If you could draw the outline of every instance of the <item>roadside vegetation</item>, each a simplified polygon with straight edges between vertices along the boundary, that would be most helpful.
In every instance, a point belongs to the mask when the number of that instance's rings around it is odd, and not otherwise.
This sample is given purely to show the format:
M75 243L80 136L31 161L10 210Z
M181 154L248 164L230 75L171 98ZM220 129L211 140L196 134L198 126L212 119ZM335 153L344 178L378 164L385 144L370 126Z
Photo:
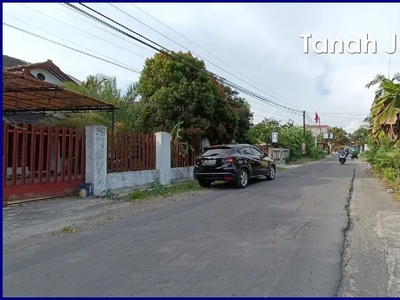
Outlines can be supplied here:
M142 201L146 200L150 198L161 197L166 197L171 196L175 194L186 192L194 191L200 189L200 187L196 181L192 180L179 182L169 185L162 185L158 182L151 183L142 189L135 190L130 193L130 201Z
M368 124L368 130L364 130L362 138L369 148L363 155L371 165L374 174L385 182L388 188L393 189L395 200L400 200L400 73L396 73L391 79L387 78L383 75L378 75L365 87L369 88L378 84L378 88L375 92L375 98L372 105L370 114L365 120Z
M298 161L302 159L315 160L321 159L325 157L324 151L315 146L315 141L310 130L306 130L305 138L304 139L302 126L295 126L293 120L283 124L279 121L272 118L267 120L267 118L263 121L253 126L247 133L249 141L255 145L264 143L267 144L272 144L272 134L274 131L278 132L278 144L275 146L290 149L290 154L289 161L292 162ZM302 143L306 142L306 156L302 155Z

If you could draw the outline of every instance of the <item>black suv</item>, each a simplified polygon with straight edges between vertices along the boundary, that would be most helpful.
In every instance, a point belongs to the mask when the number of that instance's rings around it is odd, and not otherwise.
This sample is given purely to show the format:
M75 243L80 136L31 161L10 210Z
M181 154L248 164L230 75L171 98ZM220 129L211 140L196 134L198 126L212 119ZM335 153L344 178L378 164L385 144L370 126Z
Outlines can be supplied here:
M201 187L210 187L213 181L230 181L235 182L236 186L240 188L246 187L250 178L265 176L269 180L275 179L276 169L275 161L256 147L248 144L235 144L233 145L223 145L211 146L203 148L202 154L196 157L193 175Z

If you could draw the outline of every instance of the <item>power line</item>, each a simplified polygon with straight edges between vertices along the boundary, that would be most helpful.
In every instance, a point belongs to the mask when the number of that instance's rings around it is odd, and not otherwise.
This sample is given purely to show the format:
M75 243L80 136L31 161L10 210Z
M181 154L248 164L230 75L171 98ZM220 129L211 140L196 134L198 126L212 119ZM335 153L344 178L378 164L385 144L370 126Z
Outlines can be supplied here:
M63 47L74 51L88 56L114 65L125 69L139 74L141 73L140 71L135 69L129 68L114 62L96 56L82 51L63 44L56 42L36 34L28 31L9 24L4 22L3 21L3 25L4 25L17 30L36 37L47 41L52 43Z
M112 35L137 47L149 52L154 53L149 49L133 42L118 35L103 28L102 27L87 21L74 15L68 14L79 20L97 28ZM72 10L73 9L69 7L62 3L58 3L64 7L70 9L68 10ZM68 13L66 12L61 9L58 9L62 12L66 14Z
M166 24L142 9L136 5L132 3L130 3L131 5L150 17L156 21L169 29L189 42L196 46L200 49L207 53L225 65L229 67L251 81L256 84L259 84L252 79L222 60L196 43L192 41ZM289 105L280 99L280 97L271 91L269 90L272 93L267 95L271 96L285 104ZM295 106L294 106L292 107L299 108Z
M28 23L19 19L9 15L5 13L4 15L5 15L20 22L44 32L60 39L75 45L84 49L90 51L94 53L102 56L110 60L111 61L113 61L120 65L122 65L128 68L133 70L134 68L105 55L88 48L87 48L76 43L61 37L57 35L40 28L34 25Z
M188 51L192 52L195 55L226 73L230 75L248 85L269 96L276 99L276 100L285 104L290 105L281 100L268 93L265 92L253 85L241 79L237 76L226 70L215 64L207 59L192 51L190 49L179 43L170 38L159 31L150 26L129 14L121 9L110 3L107 3L122 13L135 20L145 26L164 37L170 41L183 48Z
M66 22L64 22L58 19L48 15L42 12L35 9L24 4L20 4L23 6L36 12L59 22L80 31L85 33L95 38L103 41L107 43L115 46L121 49L131 53L140 57L146 59L146 57L130 50L120 46L107 40L92 34L79 28L72 25Z
M265 102L271 105L281 109L289 111L296 114L301 113L301 111L288 107L284 106L252 92L216 74L206 70L205 71L194 66L185 58L169 50L165 47L140 34L136 32L116 21L110 18L90 7L82 3L78 3L106 19L139 36L143 38L154 45L150 45L149 43L145 42L138 38L133 36L122 30L110 24L75 6L70 3L65 3L69 6L78 11L84 13L88 17L98 22L123 34L150 47L171 57L176 57L178 58L190 67L195 69L200 72L205 72L215 78L220 82L226 85L230 86L247 94L255 98ZM157 46L163 49L160 49L155 46Z

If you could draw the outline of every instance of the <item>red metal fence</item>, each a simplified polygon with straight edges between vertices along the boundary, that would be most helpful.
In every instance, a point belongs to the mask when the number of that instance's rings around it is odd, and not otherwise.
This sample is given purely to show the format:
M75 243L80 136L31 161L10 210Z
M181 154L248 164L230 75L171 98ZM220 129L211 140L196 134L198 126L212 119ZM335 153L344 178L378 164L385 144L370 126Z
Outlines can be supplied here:
M49 127L31 125L23 124L19 125L3 122L3 201L67 194L77 192L79 184L84 182L85 172L85 131L65 128Z
M195 158L199 154L201 146L201 142L200 141L192 142L189 147L182 145L182 143L175 143L172 140L171 145L171 166L172 168L181 167L185 167L194 166Z
M154 134L132 133L118 132L108 131L108 166L107 171L108 173L121 172L145 170L150 170L155 169L155 149L156 139Z

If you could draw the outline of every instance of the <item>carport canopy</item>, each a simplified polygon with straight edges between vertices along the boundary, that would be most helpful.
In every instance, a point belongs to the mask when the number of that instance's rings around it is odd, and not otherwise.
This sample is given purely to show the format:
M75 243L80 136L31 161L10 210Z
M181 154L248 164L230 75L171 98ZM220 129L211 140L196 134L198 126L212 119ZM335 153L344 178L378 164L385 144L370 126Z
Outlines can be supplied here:
M114 112L114 105L88 97L75 92L69 91L64 88L57 85L41 81L37 79L27 77L20 73L3 71L3 114L15 114L39 112L86 112L90 111L109 112Z

